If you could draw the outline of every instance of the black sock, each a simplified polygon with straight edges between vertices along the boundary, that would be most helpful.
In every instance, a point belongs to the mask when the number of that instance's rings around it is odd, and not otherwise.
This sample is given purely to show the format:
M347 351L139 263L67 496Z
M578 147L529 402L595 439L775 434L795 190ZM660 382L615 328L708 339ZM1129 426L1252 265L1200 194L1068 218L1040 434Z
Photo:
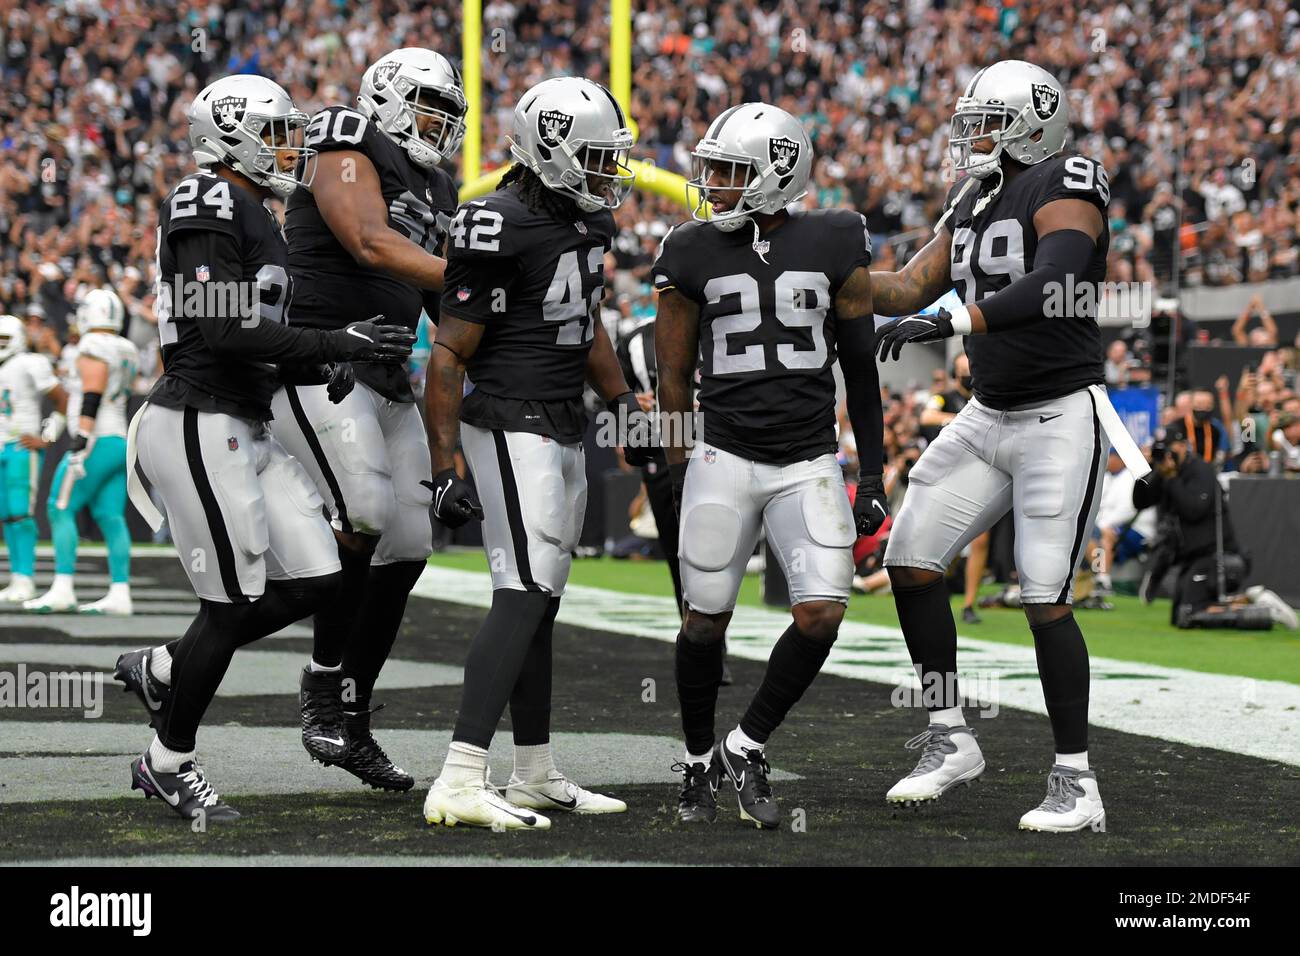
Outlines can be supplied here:
M766 742L814 680L830 651L831 643L811 639L802 633L792 622L772 650L762 682L740 722L740 728L748 736L761 743Z
M907 647L926 696L928 710L935 711L960 706L956 670L957 634L944 580L940 578L931 583L915 587L892 587L896 608Z
M342 569L340 585L327 603L315 614L313 622L313 647L312 658L319 664L326 667L335 667L341 664L348 637L358 616L370 569L371 553L359 551L340 545L338 549Z
M159 738L168 749L181 752L193 751L198 727L238 648L277 631L313 612L338 585L339 574L331 574L311 578L268 581L263 597L247 604L231 604L200 599L200 612L172 652L171 693L160 723Z
M523 591L502 588L494 590L491 607L472 643L466 661L461 705L452 739L487 749L518 680L542 619L547 613L551 596L544 591Z
M426 566L425 561L404 561L371 567L360 607L344 647L342 662L345 682L344 703L349 712L369 709L374 684L391 651L402 622L409 594Z
M683 630L676 636L675 673L683 729L688 752L699 755L709 752L715 741L715 714L718 691L722 678L724 651L724 641L702 642L690 641Z
M1089 658L1085 640L1072 613L1060 619L1040 626L1031 626L1042 687L1055 741L1056 752L1063 754L1081 753L1087 750L1090 677Z
M528 649L521 671L510 698L510 708L514 744L518 746L535 746L549 743L552 687L552 662L553 626L561 601L561 597L551 597L546 612Z

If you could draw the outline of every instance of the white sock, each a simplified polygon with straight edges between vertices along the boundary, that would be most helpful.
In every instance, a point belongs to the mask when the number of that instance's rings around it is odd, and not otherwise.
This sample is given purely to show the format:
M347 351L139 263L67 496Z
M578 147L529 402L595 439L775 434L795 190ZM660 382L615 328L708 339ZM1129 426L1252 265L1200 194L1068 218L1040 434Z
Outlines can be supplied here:
M1087 751L1075 754L1063 754L1057 753L1055 756L1055 764L1062 765L1080 771L1085 771L1089 770Z
M331 673L341 671L342 664L330 666L319 664L313 657L308 665L311 671L316 673L323 672Z
M1098 586L1104 589L1108 590L1112 589L1112 582L1110 574L1105 572L1100 572L1095 575L1095 580Z
M72 574L59 574L57 572L54 576L50 591L64 591L72 593L74 589L74 579Z
M529 783L544 782L552 772L558 772L555 765L550 743L540 745L524 746L514 745L514 778Z
M687 749L684 763L689 765L693 764L702 765L707 769L712 760L712 755L713 751L711 750L702 755L697 755L691 754Z
M728 735L726 742L727 746L733 751L741 753L750 750L756 750L762 753L766 745L758 742L746 735L738 725Z
M194 759L195 751L183 752L172 751L163 745L156 735L149 748L149 757L151 766L156 770L169 773L178 773L182 764Z
M149 659L147 667L149 674L165 686L171 686L171 678L172 658L165 645L153 649Z
M487 750L468 743L453 741L450 746L440 777L449 787L462 787L483 782L486 776L487 766Z
M119 582L115 583L110 583L107 597L110 599L116 598L130 600L130 586L128 582Z
M962 708L958 706L941 710L929 712L929 724L936 724L948 727L960 727L965 726Z

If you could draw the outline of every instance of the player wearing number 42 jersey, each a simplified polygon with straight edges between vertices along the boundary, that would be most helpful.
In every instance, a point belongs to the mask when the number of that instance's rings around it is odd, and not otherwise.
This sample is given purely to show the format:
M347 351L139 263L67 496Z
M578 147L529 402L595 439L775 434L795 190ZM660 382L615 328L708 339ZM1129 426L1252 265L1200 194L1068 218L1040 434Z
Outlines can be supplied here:
M614 234L612 210L622 202L633 180L625 161L633 141L624 116L608 89L585 79L558 76L525 91L514 113L511 150L515 163L495 193L461 206L451 227L446 286L425 388L436 514L452 525L480 516L493 585L492 605L468 652L460 710L445 764L425 799L426 822L545 830L550 812L603 813L625 811L624 802L584 790L556 769L550 746L552 631L582 524L586 498L583 390L587 382L630 424L649 425L625 381L598 312L604 288L603 264ZM502 795L488 785L487 749L508 702L514 737L514 771ZM459 433L477 492L453 469L453 455ZM633 465L649 458L649 447L642 443L626 452ZM461 399L466 376L473 389Z
M389 363L356 363L327 382L312 369L294 369L274 399L276 437L306 466L327 506L338 543L344 581L331 602L315 616L313 656L301 675L302 741L312 759L338 766L376 788L403 791L415 785L413 777L392 762L371 734L372 689L395 641L409 595L431 551L430 496L420 482L428 473L427 441L404 366ZM383 55L363 73L356 109L336 105L316 113L304 131L305 146L316 151L312 188L294 193L287 205L285 230L295 288L294 325L334 330L378 312L388 322L416 330L423 309L436 320L444 265L440 253L457 194L450 176L438 165L453 158L463 137L466 103L457 71L442 55L429 50L405 47Z
M147 752L132 763L132 787L161 798L181 816L210 822L239 816L217 794L194 758L198 726L237 649L312 613L338 586L340 564L320 498L300 463L271 435L267 426L280 363L307 365L377 359L398 362L408 356L415 337L408 330L363 321L338 330L294 329L287 321L293 293L284 238L266 199L290 194L299 185L301 129L307 119L278 85L260 76L235 76L218 80L199 93L189 111L190 139L201 172L185 177L162 203L158 233L158 323L165 371L127 430L128 491L133 504L157 531L162 521L134 471L135 461L161 497L172 538L201 607L184 636L163 646L135 651L119 657L115 675L139 696L157 733Z
M778 107L750 102L719 115L694 150L694 186L701 192L694 222L676 226L664 239L653 270L659 297L655 334L660 409L678 422L691 413L691 381L699 354L701 431L687 460L679 429L667 428L665 446L681 520L679 552L686 614L676 645L676 674L686 746L678 815L683 822L712 822L716 817L716 791L723 776L732 782L742 818L763 829L779 826L780 814L769 785L765 748L769 738L812 683L830 652L847 604L853 571L852 547L858 534L875 533L888 515L882 481L882 414L873 345L870 239L862 215L848 210L791 211L786 208L805 194L814 157L803 124ZM715 737L715 711L723 664L723 640L760 528L790 583L793 621L772 650L766 673L739 724L719 742ZM849 414L860 445L861 470L856 501L851 507L836 458L836 384L832 368L838 356L845 378Z
M1076 291L1105 280L1108 234L1106 214L1109 192L1105 170L1092 159L1063 152L1069 123L1065 92L1052 75L1024 61L1001 61L975 74L956 105L950 141L958 170L968 174L951 189L933 239L900 272L873 274L876 310L900 317L879 329L880 357L896 359L904 345L964 334L974 396L928 447L911 472L909 488L887 545L886 561L907 646L929 695L935 693L927 730L908 744L923 751L915 770L891 789L886 799L903 805L929 801L983 773L984 759L961 710L956 678L956 631L942 577L955 555L1009 511L1013 514L1022 600L1033 637L1056 753L1043 804L1021 817L1020 828L1058 832L1104 828L1105 814L1087 752L1088 654L1071 609L1071 582L1095 519L1108 439L1136 469L1142 458L1106 398L1095 298ZM954 286L965 305L929 316L914 314Z

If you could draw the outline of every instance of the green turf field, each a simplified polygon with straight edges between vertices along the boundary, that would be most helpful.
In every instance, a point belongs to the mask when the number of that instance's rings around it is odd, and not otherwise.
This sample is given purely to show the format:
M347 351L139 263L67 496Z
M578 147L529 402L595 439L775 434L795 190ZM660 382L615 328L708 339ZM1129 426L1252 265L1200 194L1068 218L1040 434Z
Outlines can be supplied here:
M1115 596L1115 611L1079 611L1079 619L1092 655L1219 674L1300 683L1300 633L1276 629L1268 632L1180 631L1169 624L1169 601L1161 600L1148 607L1135 597ZM614 560L604 557L573 562L571 583L631 593L671 596L673 588L663 562ZM974 638L1032 647L1032 637L1020 610L992 609L980 611L984 623L959 626L959 633ZM899 626L892 599L887 595L852 597L847 616L851 620L891 627ZM429 562L463 570L486 571L486 560L480 549L439 553ZM760 577L749 574L742 587L739 603L761 606ZM960 615L961 599L953 598L954 614Z

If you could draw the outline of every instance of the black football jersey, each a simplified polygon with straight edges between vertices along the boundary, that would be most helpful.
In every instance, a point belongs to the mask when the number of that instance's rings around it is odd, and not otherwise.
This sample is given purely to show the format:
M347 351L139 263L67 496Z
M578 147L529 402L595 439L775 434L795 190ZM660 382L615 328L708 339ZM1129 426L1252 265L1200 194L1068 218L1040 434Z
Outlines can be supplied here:
M764 236L756 252L751 226L726 233L707 223L687 222L675 226L663 240L653 271L657 289L674 288L699 305L700 400L704 442L754 461L785 464L836 451L835 294L853 271L871 262L870 238L863 216L852 210L821 209L791 213L787 221Z
M995 181L967 190L946 222L951 234L951 275L957 293L966 304L973 304L1023 277L1033 268L1037 239L1032 218L1043 205L1056 200L1074 198L1095 203L1103 214L1103 228L1085 276L1078 280L1080 287L1091 282L1097 291L1105 280L1109 237L1108 217L1109 185L1103 166L1079 155L1062 155L1027 168L1003 185L999 193L976 215L973 210ZM998 409L1042 402L1104 381L1103 352L1094 308L1081 316L1073 306L1063 311L1072 317L1054 317L1002 333L965 336L965 349L970 361L974 393L983 403ZM964 181L953 186L945 206L946 211L964 185ZM1074 300L1074 304L1095 305L1095 295Z
M440 311L449 316L484 325L483 339L465 367L474 390L463 400L461 421L482 427L546 434L568 444L580 440L586 424L581 402L586 379L586 368L604 289L604 256L611 246L615 228L612 213L605 209L563 221L528 207L513 186L463 204L449 227L448 262Z
M190 407L258 420L270 420L270 399L278 384L276 365L238 356L215 354L204 338L196 318L203 309L235 310L251 301L256 288L256 306L260 319L286 323L293 290L286 245L278 222L271 211L243 188L210 173L201 172L186 176L165 199L159 211L156 257L159 282L155 306L165 372L153 389L149 400L168 407ZM227 257L183 265L176 254L177 240L198 230L231 238L237 244Z
M333 235L308 189L297 189L287 203L285 226L290 266L298 296L295 302L294 324L333 329L383 313L386 323L416 329L423 307L435 321L438 313L438 296L376 270L361 267ZM447 226L458 202L452 178L442 169L427 170L411 162L406 152L364 115L341 105L322 110L313 117L304 134L304 145L322 152L342 150L362 152L377 170L390 225L432 254L441 255ZM406 403L414 400L404 366L389 363L356 363L357 377L388 398Z

